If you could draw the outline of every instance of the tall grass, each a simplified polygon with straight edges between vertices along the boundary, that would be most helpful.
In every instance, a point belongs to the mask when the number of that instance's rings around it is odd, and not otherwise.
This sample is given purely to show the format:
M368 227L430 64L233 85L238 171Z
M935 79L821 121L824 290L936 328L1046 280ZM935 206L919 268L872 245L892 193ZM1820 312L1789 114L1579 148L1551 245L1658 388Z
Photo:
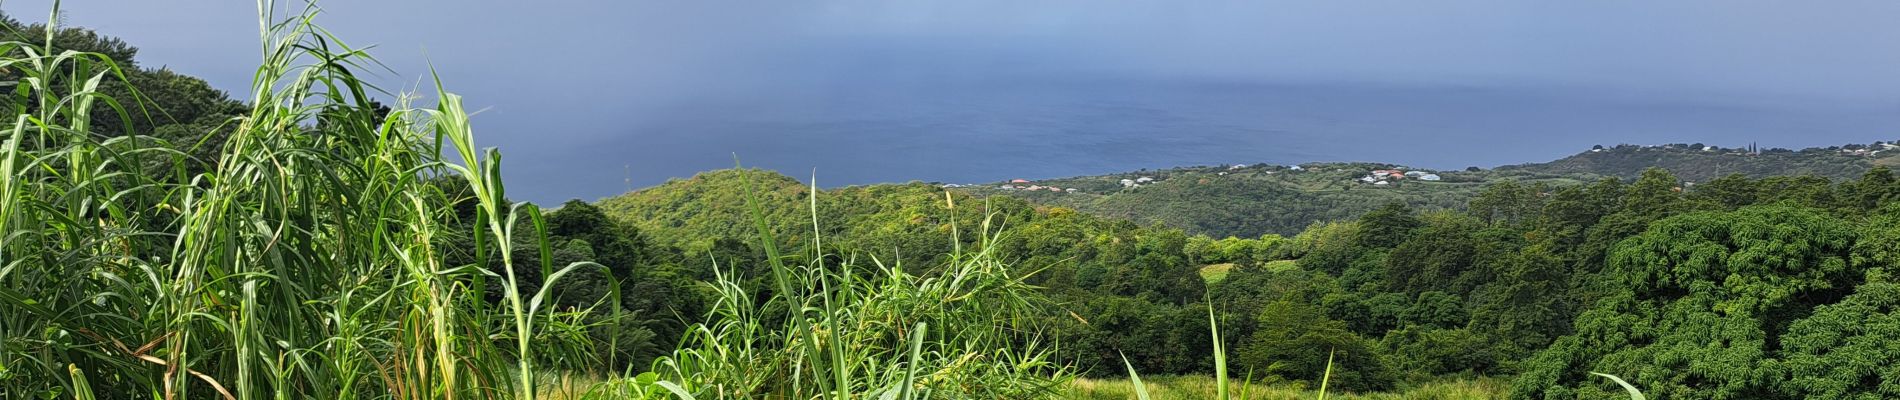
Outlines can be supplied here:
M316 7L288 8L259 1L261 61L251 85L250 114L225 122L230 135L215 160L195 159L150 136L103 137L92 133L87 116L103 105L126 117L140 110L135 99L114 99L97 90L104 81L125 79L121 68L104 55L58 50L51 26L42 42L0 42L0 67L20 78L4 100L18 115L7 119L0 174L0 398L87 396L189 398L533 398L537 360L587 354L581 343L537 339L537 329L573 329L542 308L548 285L531 294L515 279L517 268L539 268L551 280L582 266L513 266L511 238L543 235L515 230L517 218L539 218L533 205L506 205L496 151L478 151L459 98L442 91L434 108L411 108L408 95L385 116L371 97L385 94L358 75L379 66L363 52L312 24ZM499 271L486 264L443 265L446 239L457 236L473 240L478 260L501 259ZM473 203L476 231L457 230L456 204ZM483 295L487 284L500 284L503 301L492 308Z
M976 249L957 249L936 273L917 276L899 260L857 259L847 254L828 253L816 234L800 255L781 254L763 216L762 207L755 199L749 203L773 281L762 304L756 291L741 286L731 272L720 271L712 283L717 294L708 322L693 327L680 350L655 362L651 373L607 383L588 395L595 398L642 398L656 396L709 399L772 398L800 399L1045 398L1056 396L1071 377L1072 370L1053 361L1054 349L1042 341L1030 323L1043 300L991 252L1000 230L987 219L981 225ZM961 244L954 226L950 240ZM953 210L955 203L946 197L946 207ZM814 218L814 233L821 232Z

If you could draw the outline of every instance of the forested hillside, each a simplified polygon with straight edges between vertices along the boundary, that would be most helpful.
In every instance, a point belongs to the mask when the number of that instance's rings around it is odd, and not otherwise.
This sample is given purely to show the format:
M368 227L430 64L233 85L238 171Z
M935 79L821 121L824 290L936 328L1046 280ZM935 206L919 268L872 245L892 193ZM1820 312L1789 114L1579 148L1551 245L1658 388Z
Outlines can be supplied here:
M947 185L959 191L986 194L1006 194L1040 203L1065 206L1093 214L1166 225L1205 235L1249 237L1265 234L1293 235L1315 223L1350 219L1391 201L1423 210L1460 209L1487 185L1503 182L1545 187L1539 192L1609 178L1634 179L1648 168L1662 168L1678 174L1678 186L1692 186L1732 175L1754 177L1810 175L1833 180L1855 179L1876 165L1900 166L1900 145L1888 142L1795 150L1780 149L1727 149L1697 144L1645 146L1627 145L1595 149L1551 162L1506 166L1493 169L1432 170L1378 163L1310 163L1297 166L1261 164L1189 167L1031 181Z
M1726 148L1708 144L1622 145L1598 148L1554 161L1498 167L1502 171L1517 171L1547 174L1584 174L1630 178L1638 176L1647 168L1662 168L1670 170L1686 182L1704 182L1733 174L1753 177L1814 175L1832 179L1853 179L1877 164L1892 167L1900 166L1900 141L1882 141L1869 144L1852 144L1795 150L1780 148L1763 149L1751 146Z

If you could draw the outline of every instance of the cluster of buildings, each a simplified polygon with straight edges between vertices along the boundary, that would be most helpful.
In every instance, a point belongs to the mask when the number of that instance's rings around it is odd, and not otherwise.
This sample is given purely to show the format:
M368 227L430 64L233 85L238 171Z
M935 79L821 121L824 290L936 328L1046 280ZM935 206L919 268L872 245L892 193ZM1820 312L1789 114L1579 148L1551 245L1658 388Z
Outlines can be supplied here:
M1048 186L1036 185L1031 181L1024 179L1015 179L1006 184L998 186L998 189L1005 190L1044 191L1066 193L1074 193L1078 190L1074 188L1062 188L1054 186Z
M1118 182L1125 188L1137 188L1142 186L1142 185L1151 183L1155 181L1155 178L1143 176L1133 179L1122 179Z
M1857 156L1876 156L1883 152L1900 149L1900 144L1876 142L1873 146L1849 148L1844 148L1839 151L1843 154Z
M1423 181L1441 181L1442 177L1434 173L1422 171L1406 171L1395 169L1381 169L1372 171L1357 180L1361 182L1376 185L1388 185L1393 182L1408 179L1415 179Z

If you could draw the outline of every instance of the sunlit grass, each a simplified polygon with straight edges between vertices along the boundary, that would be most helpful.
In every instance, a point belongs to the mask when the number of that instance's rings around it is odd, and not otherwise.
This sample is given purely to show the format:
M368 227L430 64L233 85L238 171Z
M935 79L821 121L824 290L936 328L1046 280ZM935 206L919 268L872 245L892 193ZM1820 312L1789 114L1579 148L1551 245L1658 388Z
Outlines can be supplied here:
M1219 282L1225 279L1237 265L1233 263L1221 263L1208 265L1201 267L1199 271L1200 275L1206 283L1211 284Z

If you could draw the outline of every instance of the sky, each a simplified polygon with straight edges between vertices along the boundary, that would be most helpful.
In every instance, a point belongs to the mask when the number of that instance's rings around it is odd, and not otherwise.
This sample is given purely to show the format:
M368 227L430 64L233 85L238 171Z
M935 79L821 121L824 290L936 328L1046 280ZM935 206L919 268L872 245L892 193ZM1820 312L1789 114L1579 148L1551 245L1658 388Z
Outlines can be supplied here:
M1435 169L1553 160L1596 144L1698 142L1795 148L1900 139L1900 2L1847 0L1822 2L1699 0L1665 1L1230 1L1038 0L875 1L585 0L325 0L318 22L354 45L366 46L392 70L375 77L385 89L412 89L433 67L473 111L478 143L503 149L510 193L528 200L594 199L733 164L733 158L829 186L904 181L982 182L1200 164L1355 160L1397 162ZM120 37L140 48L139 63L198 76L242 99L259 52L255 2L229 0L103 1L66 1L64 22ZM0 6L23 21L44 21L49 2L14 0Z

